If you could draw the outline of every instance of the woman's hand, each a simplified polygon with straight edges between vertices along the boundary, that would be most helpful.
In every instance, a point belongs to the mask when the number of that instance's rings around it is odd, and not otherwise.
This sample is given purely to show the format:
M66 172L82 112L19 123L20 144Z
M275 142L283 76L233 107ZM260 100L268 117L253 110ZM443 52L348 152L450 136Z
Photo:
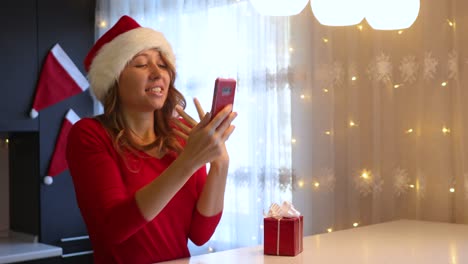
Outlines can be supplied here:
M176 133L187 142L184 149L183 154L189 157L200 166L211 161L213 165L220 164L228 164L229 158L225 145L225 143L233 132L235 128L231 123L236 117L238 113L232 112L232 105L228 105L221 111L210 122L211 116L210 112L206 114L198 101L195 97L194 102L201 121L198 123L180 107L176 107L176 110L179 114L189 125L189 126L178 120L176 120L176 124L180 130L176 130Z

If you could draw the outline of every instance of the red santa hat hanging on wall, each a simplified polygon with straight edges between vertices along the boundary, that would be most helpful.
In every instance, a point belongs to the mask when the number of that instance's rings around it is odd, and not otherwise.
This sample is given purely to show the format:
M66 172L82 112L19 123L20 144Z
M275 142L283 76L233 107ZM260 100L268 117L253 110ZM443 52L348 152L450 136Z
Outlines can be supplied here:
M30 113L31 118L36 118L39 111L45 108L84 91L90 86L86 78L80 71L58 43L52 48L49 52L42 68L38 83L36 88L36 92L31 112Z
M68 168L66 160L66 146L68 134L72 127L76 122L80 120L80 118L71 108L67 113L63 121L61 129L59 133L58 138L56 141L55 147L49 166L47 176L43 180L46 185L49 185L53 183L53 177L57 176Z

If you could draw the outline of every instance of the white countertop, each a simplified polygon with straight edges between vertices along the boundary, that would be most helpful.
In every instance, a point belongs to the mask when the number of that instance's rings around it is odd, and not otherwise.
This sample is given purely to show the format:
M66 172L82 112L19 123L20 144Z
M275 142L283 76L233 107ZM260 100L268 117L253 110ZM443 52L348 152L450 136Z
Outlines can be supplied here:
M213 263L232 264L266 263L271 264L304 264L308 263L327 264L430 264L468 264L468 225L408 220L399 220L390 222L344 230L323 234L304 237L304 251L295 257L277 256L268 256L263 254L263 245L219 252L170 261L164 263L171 264L209 264Z
M33 260L44 258L56 257L62 255L62 248L48 245L36 242L34 237L22 234L14 233L9 234L0 236L0 263L10 263Z

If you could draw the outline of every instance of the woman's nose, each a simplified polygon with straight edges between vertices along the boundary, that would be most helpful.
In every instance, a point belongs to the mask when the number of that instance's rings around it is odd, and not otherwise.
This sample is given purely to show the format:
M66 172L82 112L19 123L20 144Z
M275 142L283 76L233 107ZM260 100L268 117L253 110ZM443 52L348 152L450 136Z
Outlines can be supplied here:
M151 72L150 78L153 80L156 79L160 78L161 74L160 69L156 64L152 64L150 68Z

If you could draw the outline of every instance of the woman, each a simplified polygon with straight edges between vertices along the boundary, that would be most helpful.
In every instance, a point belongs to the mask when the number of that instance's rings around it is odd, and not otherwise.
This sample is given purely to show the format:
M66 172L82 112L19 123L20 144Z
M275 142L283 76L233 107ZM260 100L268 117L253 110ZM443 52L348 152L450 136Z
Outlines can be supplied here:
M231 124L237 114L231 111L233 106L228 106L210 121L210 113L205 114L198 101L194 100L201 122L197 122L184 112L185 100L181 93L174 88L175 72L175 57L169 44L161 33L141 26L128 16L124 16L96 42L85 59L85 65L94 96L104 105L104 114L93 118L83 118L74 125L68 137L67 160L74 184L78 203L89 233L93 247L95 264L106 263L151 263L190 256L187 245L188 238L198 245L206 243L214 232L222 213L229 158L225 143L235 128ZM207 175L205 163L211 163ZM176 117L177 112L183 119Z

